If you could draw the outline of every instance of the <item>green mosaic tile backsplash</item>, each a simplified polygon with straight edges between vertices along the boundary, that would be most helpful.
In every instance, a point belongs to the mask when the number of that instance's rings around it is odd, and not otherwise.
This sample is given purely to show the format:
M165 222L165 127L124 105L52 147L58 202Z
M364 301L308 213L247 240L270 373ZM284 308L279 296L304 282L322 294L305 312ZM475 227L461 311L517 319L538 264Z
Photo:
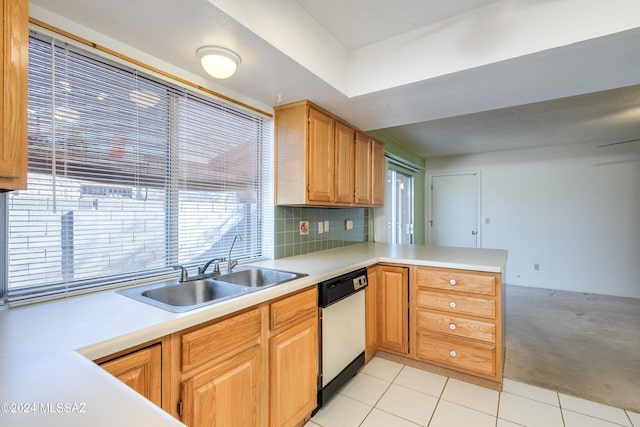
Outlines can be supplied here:
M368 208L323 208L275 206L275 259L351 245L368 241ZM308 235L300 235L300 221L309 221ZM318 222L329 221L329 231L320 234L318 228ZM353 221L353 229L345 231L345 223L348 219Z

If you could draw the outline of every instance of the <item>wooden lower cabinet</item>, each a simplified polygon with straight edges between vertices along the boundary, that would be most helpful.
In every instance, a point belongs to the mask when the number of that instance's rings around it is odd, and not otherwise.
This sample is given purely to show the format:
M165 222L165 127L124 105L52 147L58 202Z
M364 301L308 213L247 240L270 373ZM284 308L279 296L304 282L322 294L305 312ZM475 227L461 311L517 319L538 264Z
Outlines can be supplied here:
M256 346L240 354L230 357L183 382L181 386L182 404L182 422L189 426L261 426L261 403L262 365L261 356L262 352L260 346Z
M368 285L365 289L365 360L368 361L373 357L378 348L377 343L377 294L379 267L377 266L367 268Z
M408 305L409 268L405 267L385 265L378 265L377 300L377 347L382 350L404 355L409 353Z
M161 407L162 387L162 353L161 344L159 343L149 347L141 349L105 362L99 364L100 366L143 396L157 405Z
M269 343L269 426L274 427L297 426L310 417L311 412L317 407L318 361L318 330L317 287L283 299L270 305L271 329Z
M502 384L502 378L504 351L504 340L502 280L500 274L452 269L424 267L412 267L411 284L411 340L413 344L411 354L414 359L441 366L485 379L497 384Z
M248 426L274 427L303 425L317 405L318 357L318 324L317 289L315 286L296 294L268 302L218 321L209 322L172 335L172 360L176 416L189 427L220 426Z

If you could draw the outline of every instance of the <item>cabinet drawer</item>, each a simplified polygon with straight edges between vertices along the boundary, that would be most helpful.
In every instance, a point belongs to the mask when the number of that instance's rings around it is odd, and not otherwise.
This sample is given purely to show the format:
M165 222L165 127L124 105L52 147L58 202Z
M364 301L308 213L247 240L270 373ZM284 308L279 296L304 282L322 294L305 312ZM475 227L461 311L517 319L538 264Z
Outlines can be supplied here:
M456 313L476 316L491 319L495 319L496 313L496 301L492 299L482 298L450 293L430 292L420 288L417 292L417 298L416 303L418 307L439 310L453 314Z
M220 356L228 357L234 353L239 352L260 342L261 332L261 319L260 308L252 310L182 335L181 340L181 367L183 372L193 368L203 363L214 359Z
M469 373L491 378L496 377L496 350L495 346L486 344L469 342L462 339L419 331L418 330L416 347L417 357L422 360Z
M451 292L464 292L495 296L496 294L496 277L493 273L471 272L465 272L461 270L427 268L419 267L416 273L416 286L444 290Z
M496 335L496 327L493 323L434 313L420 309L417 314L417 328L468 338L485 341L491 343L495 343Z
M318 303L317 288L315 287L306 291L270 304L270 324L272 331L290 322L310 317L317 316Z

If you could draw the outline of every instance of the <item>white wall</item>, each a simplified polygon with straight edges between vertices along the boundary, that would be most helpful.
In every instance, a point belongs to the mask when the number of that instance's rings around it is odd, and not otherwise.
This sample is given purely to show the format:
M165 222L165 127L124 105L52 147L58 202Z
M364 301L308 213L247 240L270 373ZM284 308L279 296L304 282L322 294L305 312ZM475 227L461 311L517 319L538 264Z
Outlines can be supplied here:
M640 141L600 148L595 145L581 144L519 150L427 160L427 172L480 169L482 173L482 242L484 248L503 248L508 250L507 284L640 298ZM533 271L536 263L540 265L540 271ZM490 224L485 224L485 218L490 218Z

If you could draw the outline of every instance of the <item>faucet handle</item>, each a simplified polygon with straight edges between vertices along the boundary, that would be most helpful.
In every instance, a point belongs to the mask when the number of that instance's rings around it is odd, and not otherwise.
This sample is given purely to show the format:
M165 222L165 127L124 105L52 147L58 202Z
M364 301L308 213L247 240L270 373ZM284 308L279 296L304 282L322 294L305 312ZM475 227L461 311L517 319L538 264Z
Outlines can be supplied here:
M179 269L181 270L181 274L179 280L179 282L183 282L188 280L188 270L184 267L180 265L173 265L172 268L175 269Z

